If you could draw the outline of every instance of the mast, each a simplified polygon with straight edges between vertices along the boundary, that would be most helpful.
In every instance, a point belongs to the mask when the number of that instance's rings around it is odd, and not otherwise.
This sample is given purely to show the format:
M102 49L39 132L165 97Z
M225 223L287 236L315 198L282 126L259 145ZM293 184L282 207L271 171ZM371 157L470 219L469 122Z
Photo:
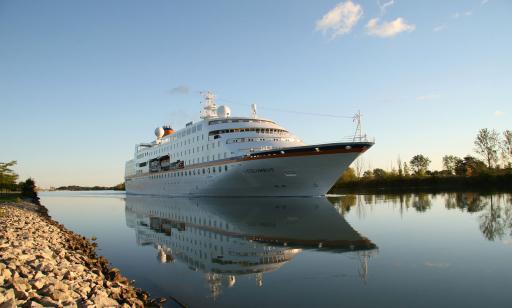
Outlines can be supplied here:
M204 119L208 119L217 117L217 111L216 113L217 107L215 101L216 96L210 91L205 91L207 92L200 92L200 93L203 97L204 101L203 102L203 109L201 112L201 118Z
M358 111L353 117L353 122L357 123L356 124L356 129L354 134L353 141L363 141L363 140L366 136L363 135L362 130L362 115L360 111Z

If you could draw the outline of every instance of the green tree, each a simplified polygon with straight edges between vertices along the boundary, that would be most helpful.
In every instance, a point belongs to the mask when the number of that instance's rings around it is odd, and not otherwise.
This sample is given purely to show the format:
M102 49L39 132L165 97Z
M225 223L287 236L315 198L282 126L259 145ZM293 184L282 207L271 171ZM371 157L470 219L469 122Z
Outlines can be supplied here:
M373 176L373 172L370 170L366 170L365 172L364 170L363 177L364 178L372 178Z
M501 146L502 150L502 155L505 168L506 166L511 167L512 153L512 132L511 130L507 130L503 132L503 138Z
M475 152L480 155L481 155L483 159L487 162L487 167L492 168L496 164L498 159L499 141L499 133L495 130L491 130L484 128L479 131L474 142L475 148Z
M355 173L354 169L349 167L345 172L341 175L340 182L351 182L357 180L357 177Z
M431 162L429 158L421 154L417 154L419 155L415 155L410 161L410 164L413 169L415 174L418 175L425 175L425 174L428 169L428 167Z
M373 171L373 176L376 178L384 178L387 174L388 173L384 170L380 168L375 168Z
M16 188L16 182L18 178L18 175L10 168L14 166L15 166L17 162L15 161L9 161L11 162L3 163L0 162L0 189L4 189L13 190Z
M487 171L487 168L484 162L472 156L468 155L458 162L455 168L455 174L457 175L464 176L468 176L477 175Z
M454 174L455 170L456 167L459 162L462 161L460 158L453 155L446 155L442 158L444 169L447 170L450 174Z

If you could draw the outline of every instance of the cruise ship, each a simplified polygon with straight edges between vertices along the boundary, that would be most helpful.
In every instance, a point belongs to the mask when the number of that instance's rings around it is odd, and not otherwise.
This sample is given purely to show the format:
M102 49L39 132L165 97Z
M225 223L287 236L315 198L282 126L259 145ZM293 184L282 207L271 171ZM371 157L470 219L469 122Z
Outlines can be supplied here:
M200 121L187 123L185 127L177 131L168 125L155 129L156 140L148 143L140 143L135 146L134 157L125 164L125 177L126 193L131 194L182 196L318 196L325 195L340 176L356 158L375 144L359 132L347 142L306 145L302 140L274 121L258 117L255 104L251 105L252 115L248 117L234 117L228 105L217 106L214 93L209 92L203 93L204 98Z
M137 245L154 246L157 260L162 263L172 264L176 263L185 264L189 270L202 272L210 287L211 294L214 298L220 293L222 285L232 287L238 279L245 278L254 279L256 286L263 286L265 273L276 271L305 250L314 250L325 253L331 253L355 259L354 263L361 266L358 271L363 282L367 279L369 257L376 255L379 251L376 245L351 227L337 208L326 197L314 198L271 198L170 198L158 196L142 196L128 195L126 199L125 216L127 226L135 230Z

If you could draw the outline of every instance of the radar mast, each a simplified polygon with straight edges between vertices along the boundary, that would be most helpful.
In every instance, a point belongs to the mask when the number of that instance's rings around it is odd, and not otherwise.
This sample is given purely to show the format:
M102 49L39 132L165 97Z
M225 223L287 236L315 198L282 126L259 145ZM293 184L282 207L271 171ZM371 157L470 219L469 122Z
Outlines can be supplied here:
M203 104L203 109L201 112L201 118L204 119L208 119L212 118L217 117L217 111L216 113L217 107L215 101L216 96L210 91L205 91L207 92L200 92L204 99Z

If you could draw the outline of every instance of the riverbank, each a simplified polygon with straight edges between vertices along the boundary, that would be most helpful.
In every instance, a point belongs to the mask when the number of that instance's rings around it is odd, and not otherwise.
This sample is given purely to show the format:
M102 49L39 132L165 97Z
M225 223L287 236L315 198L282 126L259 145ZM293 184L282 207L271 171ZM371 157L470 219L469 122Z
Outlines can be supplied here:
M96 307L141 307L147 305L153 305L157 302L150 302L148 294L140 289L134 287L127 278L121 275L118 269L111 267L106 259L96 255L96 245L84 237L68 230L62 225L50 218L44 206L24 201L0 201L0 307L39 307L43 306Z
M388 176L380 178L359 178L348 181L340 181L334 185L330 192L331 193L389 193L444 192L476 191L487 192L512 192L512 173L495 175L485 174L474 176Z

